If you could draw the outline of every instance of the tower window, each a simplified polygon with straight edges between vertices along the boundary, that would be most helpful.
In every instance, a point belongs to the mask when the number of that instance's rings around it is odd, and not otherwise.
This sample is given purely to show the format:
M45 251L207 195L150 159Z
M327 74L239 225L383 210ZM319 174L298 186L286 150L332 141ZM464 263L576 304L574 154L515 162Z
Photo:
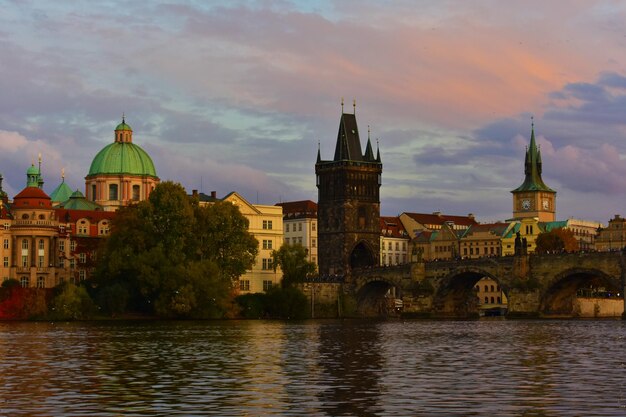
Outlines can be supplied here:
M118 185L116 184L110 184L109 187L109 200L118 200Z
M139 201L140 199L140 186L138 185L133 185L132 190L132 197L133 201Z

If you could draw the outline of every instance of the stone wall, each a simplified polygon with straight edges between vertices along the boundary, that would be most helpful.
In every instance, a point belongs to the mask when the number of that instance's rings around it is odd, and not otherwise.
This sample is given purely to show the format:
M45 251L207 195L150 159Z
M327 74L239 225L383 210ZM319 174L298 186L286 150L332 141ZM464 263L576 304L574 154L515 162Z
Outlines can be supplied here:
M341 283L310 282L296 284L297 288L305 294L308 300L310 308L310 316L313 318L332 318L341 317L341 311L342 291L343 287Z
M573 308L574 316L584 318L616 317L621 317L624 312L624 302L622 299L592 298L577 298L574 302Z

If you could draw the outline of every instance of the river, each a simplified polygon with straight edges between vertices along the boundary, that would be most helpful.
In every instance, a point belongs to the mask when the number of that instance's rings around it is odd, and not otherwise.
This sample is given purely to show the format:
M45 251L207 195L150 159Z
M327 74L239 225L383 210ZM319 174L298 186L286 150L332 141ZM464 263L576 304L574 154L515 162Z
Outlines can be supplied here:
M626 416L626 323L619 320L587 320L511 321L494 319L474 321L406 321L338 320L295 322L261 321L175 322L168 321L43 323L0 322L0 416L438 416Z

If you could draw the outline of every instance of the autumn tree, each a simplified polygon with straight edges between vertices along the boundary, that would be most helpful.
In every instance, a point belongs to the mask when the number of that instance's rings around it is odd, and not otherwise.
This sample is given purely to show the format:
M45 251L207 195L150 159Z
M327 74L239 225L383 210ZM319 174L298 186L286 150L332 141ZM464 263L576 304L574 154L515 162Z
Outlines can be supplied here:
M536 253L570 252L578 251L579 247L578 243L575 237L573 231L565 228L556 228L546 232L540 233L537 238L536 243Z
M111 302L111 295L126 290L131 308L164 317L218 317L229 303L233 282L241 274L251 267L257 252L258 242L247 232L247 221L235 207L226 203L218 203L219 207L200 207L197 202L188 196L181 185L170 182L162 182L152 192L148 200L121 209L113 221L111 233L105 245L96 275L97 284L102 287L98 299L107 301L107 311L120 312L120 305ZM114 290L105 288L117 285Z

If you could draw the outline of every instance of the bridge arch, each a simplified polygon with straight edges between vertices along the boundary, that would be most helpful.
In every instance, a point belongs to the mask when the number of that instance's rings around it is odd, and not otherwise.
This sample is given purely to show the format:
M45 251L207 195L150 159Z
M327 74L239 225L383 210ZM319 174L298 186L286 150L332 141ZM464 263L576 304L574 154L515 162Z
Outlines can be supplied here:
M381 276L372 276L358 281L356 294L357 312L359 316L376 317L385 317L395 315L399 313L395 304L396 300L402 298L402 293L401 284L394 281L386 279Z
M479 301L476 294L475 289L476 284L483 278L489 278L496 282L506 297L508 297L508 288L506 284L503 280L491 273L481 268L469 266L456 269L439 280L439 284L433 300L433 314L438 317L461 318L474 318L479 316Z
M622 292L624 287L621 278L617 278L598 269L577 267L565 270L555 275L544 287L540 303L540 313L545 316L562 316L573 317L585 315L581 310L581 300L588 298L604 298L608 300L603 304L610 304L612 300L623 305L623 296ZM604 315L601 311L597 310L594 315Z

